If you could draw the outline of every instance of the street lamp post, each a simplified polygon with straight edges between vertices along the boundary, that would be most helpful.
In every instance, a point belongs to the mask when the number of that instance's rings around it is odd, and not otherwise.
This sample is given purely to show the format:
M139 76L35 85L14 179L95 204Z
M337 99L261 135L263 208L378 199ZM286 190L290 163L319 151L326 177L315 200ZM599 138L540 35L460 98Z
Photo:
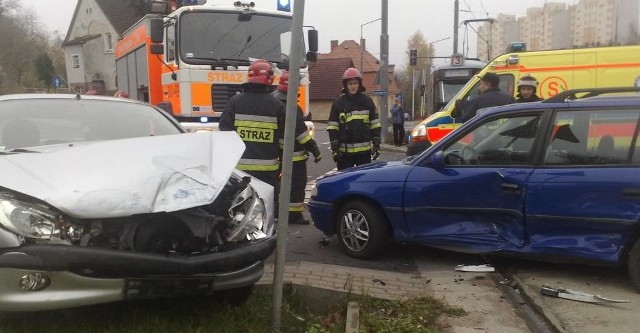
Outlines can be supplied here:
M377 18L377 19L361 24L360 38L360 72L362 76L363 74L363 57L364 47L362 43L363 37L363 27L366 25L373 23L382 19L383 18Z

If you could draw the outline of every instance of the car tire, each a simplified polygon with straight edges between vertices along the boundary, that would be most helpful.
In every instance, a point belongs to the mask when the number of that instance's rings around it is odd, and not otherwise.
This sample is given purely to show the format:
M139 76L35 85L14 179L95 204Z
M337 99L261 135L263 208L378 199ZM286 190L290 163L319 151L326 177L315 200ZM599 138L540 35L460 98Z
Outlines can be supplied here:
M637 240L629 253L628 260L628 271L630 279L632 283L638 292L640 292L640 240Z
M353 201L344 205L337 216L338 238L343 249L351 256L360 259L370 259L374 257L383 249L388 237L388 233L387 219L381 210L376 205L361 201Z

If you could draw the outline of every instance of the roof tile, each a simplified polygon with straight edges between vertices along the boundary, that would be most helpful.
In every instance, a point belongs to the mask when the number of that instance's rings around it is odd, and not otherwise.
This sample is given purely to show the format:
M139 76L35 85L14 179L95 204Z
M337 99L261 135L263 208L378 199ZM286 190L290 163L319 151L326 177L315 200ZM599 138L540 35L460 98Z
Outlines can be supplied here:
M340 96L342 88L342 76L345 70L354 65L350 58L334 58L332 59L319 59L314 63L310 65L309 74L311 83L310 88L310 100L333 100Z

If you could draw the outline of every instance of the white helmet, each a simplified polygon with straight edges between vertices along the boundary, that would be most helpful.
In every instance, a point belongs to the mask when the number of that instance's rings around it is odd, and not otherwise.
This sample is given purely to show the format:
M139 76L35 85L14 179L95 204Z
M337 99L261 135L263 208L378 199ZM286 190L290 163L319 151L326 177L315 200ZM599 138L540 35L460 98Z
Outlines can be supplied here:
M536 88L537 88L538 84L538 82L536 79L536 78L529 74L524 75L526 76L521 77L517 84L518 88L522 86L530 86Z

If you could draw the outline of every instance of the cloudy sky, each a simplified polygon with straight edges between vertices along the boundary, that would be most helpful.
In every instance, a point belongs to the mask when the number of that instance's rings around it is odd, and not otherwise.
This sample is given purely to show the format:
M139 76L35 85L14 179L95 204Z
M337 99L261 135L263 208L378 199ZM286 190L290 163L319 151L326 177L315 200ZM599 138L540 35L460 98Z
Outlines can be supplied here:
M388 30L390 41L390 63L403 67L407 65L406 52L408 38L419 29L429 42L447 39L434 44L437 56L450 56L453 50L453 14L454 0L389 0L389 23ZM380 20L360 27L363 24L381 17L381 0L305 0L305 25L311 25L319 30L320 52L329 52L330 40L344 41L348 39L359 40L361 28L364 36L367 40L367 50L379 58L379 37L381 30ZM525 16L527 7L541 7L546 0L459 0L460 8L460 22L468 19L494 17L501 13ZM22 6L34 9L42 23L51 31L59 30L65 35L78 0L20 0ZM465 37L465 25L459 27L459 50L464 51L469 46L469 56L476 57L476 43L475 32L468 28L468 43ZM275 9L277 0L253 0L259 8ZM234 0L208 0L211 4L231 5ZM569 4L575 4L579 0L555 0ZM468 25L477 29L478 23Z

